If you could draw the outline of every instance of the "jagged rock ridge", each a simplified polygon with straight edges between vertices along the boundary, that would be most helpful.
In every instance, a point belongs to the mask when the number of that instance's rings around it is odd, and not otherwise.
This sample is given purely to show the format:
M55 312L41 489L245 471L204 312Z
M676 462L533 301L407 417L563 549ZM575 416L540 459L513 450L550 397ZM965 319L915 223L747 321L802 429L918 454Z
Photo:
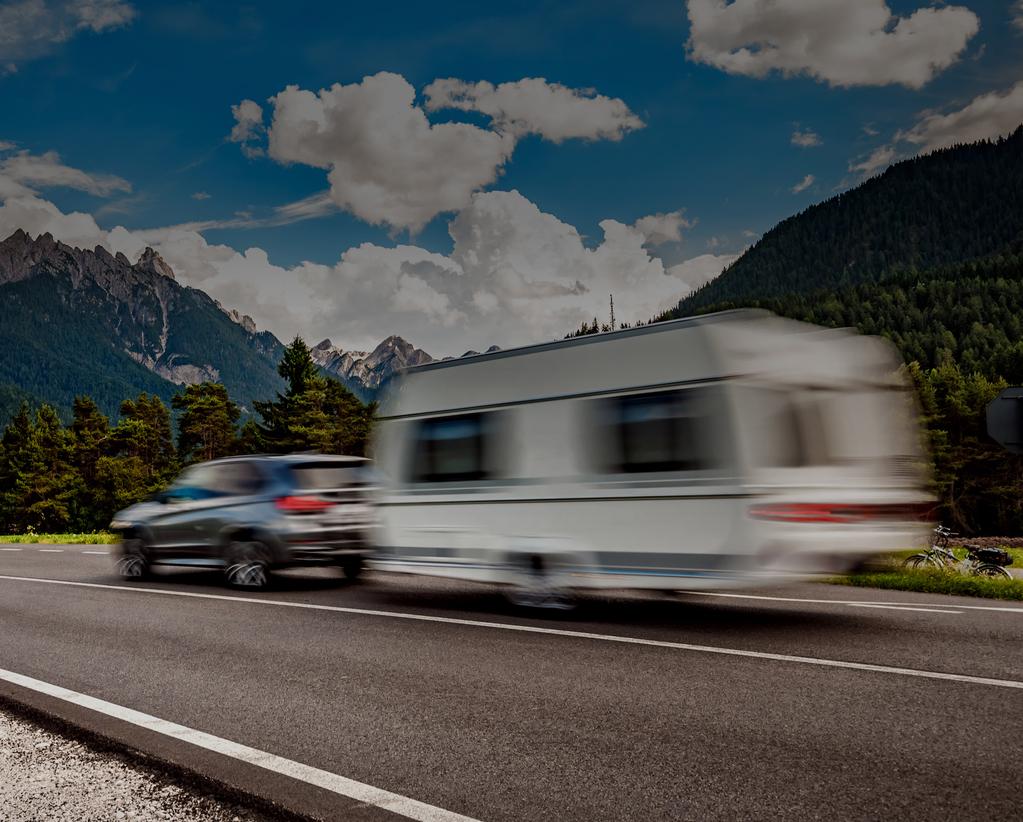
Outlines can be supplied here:
M0 382L67 409L76 392L94 394L107 413L115 413L120 400L145 389L168 399L180 385L210 380L222 381L244 407L254 399L270 395L282 385L275 366L283 346L272 334L257 331L250 318L225 310L202 291L178 283L170 266L152 248L146 248L134 264L123 253L113 254L99 245L93 250L74 248L45 233L34 239L21 229L0 243L0 297L5 307L5 321L0 329ZM139 373L138 366L151 374L152 378Z
M370 352L350 350L346 351L336 346L327 338L312 348L313 359L328 373L337 377L361 396L374 393L386 378L402 369L432 362L434 358L397 335L390 335Z

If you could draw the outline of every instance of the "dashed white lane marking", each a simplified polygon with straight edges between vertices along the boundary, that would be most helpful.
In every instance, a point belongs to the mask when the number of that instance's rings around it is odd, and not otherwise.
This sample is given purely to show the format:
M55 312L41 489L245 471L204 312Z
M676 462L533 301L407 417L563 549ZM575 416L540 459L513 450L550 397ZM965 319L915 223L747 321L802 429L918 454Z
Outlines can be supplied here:
M24 548L16 547L0 547L0 551L6 551L11 552L22 551Z
M0 668L0 679L11 683L88 709L232 758L319 787L361 803L374 806L419 822L478 822L471 818L323 770L219 737L110 702Z
M80 553L90 555L109 555L109 551L84 550Z
M85 582L5 575L0 575L0 580L49 584L222 601L350 614L422 622L438 623L599 641L661 648L736 657L748 658L895 675L1017 689L1023 690L1023 681L1019 681L865 663L694 644L543 627L409 613L266 599Z
M63 553L65 549L44 548L40 548L42 549L38 549L39 552L52 553Z
M755 600L840 605L894 609L899 610L918 610L938 612L944 612L941 605L931 605L927 603L883 603L872 601L839 600L784 597L718 592L696 591L679 591L687 595ZM1007 606L980 606L955 603L952 607L960 611L964 609L971 610L992 611L1014 613L1023 615L1023 608Z

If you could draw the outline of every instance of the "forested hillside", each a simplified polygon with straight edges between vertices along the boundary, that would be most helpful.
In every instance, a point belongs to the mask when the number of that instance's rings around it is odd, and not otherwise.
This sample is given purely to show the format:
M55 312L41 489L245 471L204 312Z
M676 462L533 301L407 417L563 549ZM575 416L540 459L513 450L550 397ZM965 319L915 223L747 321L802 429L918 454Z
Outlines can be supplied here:
M978 373L990 378L1003 378L1012 383L1023 384L1023 252L940 268L926 273L894 275L882 282L873 282L832 290L822 289L773 297L723 301L706 307L706 312L741 307L763 308L784 316L832 327L854 327L864 333L881 335L893 340L907 362L916 361L926 370L953 361L966 373Z
M808 294L882 280L893 275L919 272L1003 253L1023 242L1023 125L1010 136L996 142L982 142L950 148L896 164L881 175L779 223L720 276L688 296L667 316L686 316L720 303L773 297L795 293Z

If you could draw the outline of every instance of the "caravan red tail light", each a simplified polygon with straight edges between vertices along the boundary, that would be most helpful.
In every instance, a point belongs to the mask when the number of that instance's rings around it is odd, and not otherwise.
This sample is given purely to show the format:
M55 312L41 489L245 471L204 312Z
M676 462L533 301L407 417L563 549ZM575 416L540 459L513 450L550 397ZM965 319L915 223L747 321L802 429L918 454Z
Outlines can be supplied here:
M277 508L287 513L321 513L333 507L334 503L330 501L314 497L292 495L279 498L276 501Z
M752 518L767 521L801 523L857 523L883 521L927 520L931 518L934 507L934 503L858 504L801 503L766 503L752 506L747 511Z

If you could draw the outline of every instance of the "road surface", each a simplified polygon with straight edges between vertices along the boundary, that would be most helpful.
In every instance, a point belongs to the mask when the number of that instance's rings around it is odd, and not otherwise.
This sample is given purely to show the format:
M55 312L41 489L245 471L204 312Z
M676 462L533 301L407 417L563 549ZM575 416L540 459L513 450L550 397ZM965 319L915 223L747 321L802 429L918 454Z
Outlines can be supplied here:
M692 595L591 597L570 615L541 620L512 610L493 589L422 578L374 575L354 586L306 575L289 577L271 593L241 594L221 588L215 575L182 571L133 586L115 579L107 546L23 546L0 549L0 698L13 699L297 813L331 819L521 820L784 819L1019 819L1023 792L1023 604L807 584L737 596Z

